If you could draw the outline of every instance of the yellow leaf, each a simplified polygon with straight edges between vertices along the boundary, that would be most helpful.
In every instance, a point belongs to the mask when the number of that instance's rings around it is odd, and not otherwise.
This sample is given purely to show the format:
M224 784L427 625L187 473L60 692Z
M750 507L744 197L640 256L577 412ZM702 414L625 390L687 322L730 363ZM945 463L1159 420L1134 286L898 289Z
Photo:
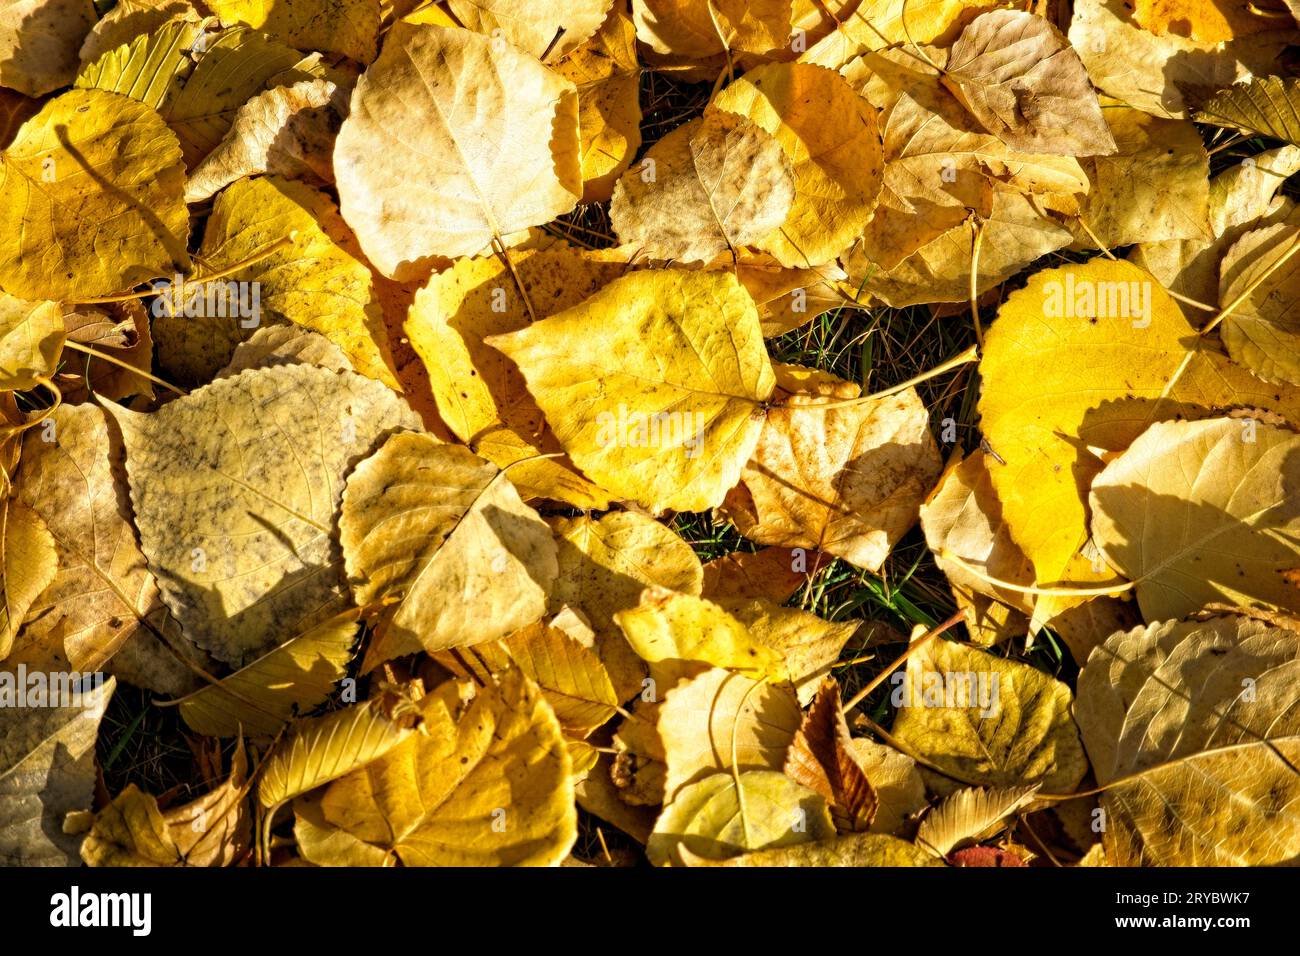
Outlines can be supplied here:
M262 33L241 26L210 33L214 21L177 18L152 33L141 34L84 65L76 80L76 86L116 92L135 98L156 109L178 137L187 168L193 168L218 145L229 130L239 108L276 76L296 65L301 54Z
M560 723L567 733L584 736L613 717L620 702L609 673L597 652L564 629L561 619L527 626L502 641L510 657L523 673L538 684L544 696L553 708Z
M251 736L274 735L292 718L323 703L345 673L353 654L359 611L351 610L312 628L286 642L240 670L175 702L185 723L200 735L228 737L244 734Z
M142 546L167 604L182 625L187 638L227 663L242 666L280 642L280 636L325 620L344 607L342 580L343 555L333 536L346 472L385 435L395 428L419 428L418 420L394 393L371 379L300 364L250 370L215 382L146 415L110 405L124 437L135 518Z
M828 621L797 608L782 607L770 600L742 598L717 597L712 599L747 628L751 636L763 645L783 655L790 678L796 686L801 705L809 704L848 641L864 623L858 620Z
M356 233L368 258L383 275L405 281L426 273L431 257L473 255L513 232L543 223L572 210L582 192L575 86L508 44L463 30L398 24L390 31L381 54L359 79L335 148L335 169L343 216Z
M1227 250L1220 265L1220 289L1217 301L1225 308L1236 305L1219 328L1222 340L1231 358L1268 381L1300 384L1300 364L1295 353L1300 340L1300 330L1294 316L1300 297L1300 276L1294 256L1283 263L1282 258L1300 237L1300 215L1293 213L1283 221L1247 232Z
M6 2L0 15L0 85L33 97L42 95L71 82L78 68L78 50L98 15L91 0L13 0Z
M61 701L58 706L16 706L14 681L0 671L0 760L0 862L7 866L76 866L81 837L64 832L63 822L68 813L90 809L95 783L95 744L99 726L116 685L114 678L89 686L73 699Z
M582 202L590 203L609 199L616 180L632 160L640 146L642 112L639 99L641 72L636 55L634 26L626 14L616 6L595 35L553 66L557 73L576 84L579 101L579 123L583 186Z
M630 274L610 283L581 304L517 332L485 339L515 362L559 442L578 467L602 488L656 510L703 510L719 503L757 442L763 414L761 406L772 394L774 380L753 301L733 275L656 270Z
M638 606L614 613L614 619L638 654L650 664L677 661L698 661L756 678L779 681L787 679L787 669L781 652L756 640L741 623L717 605L700 598L653 586L645 588Z
M7 497L0 505L0 585L4 602L0 606L0 663L8 656L16 635L29 610L43 591L54 581L58 567L58 554L55 542L43 520L27 506Z
M893 836L873 833L862 833L784 848L760 850L717 862L701 857L688 858L689 866L755 867L926 867L943 866L942 862L926 851ZM684 850L682 854L685 858L690 851Z
M782 770L787 751L802 721L798 700L791 685L758 681L714 666L668 691L658 714L657 728L664 745L667 773L664 786L665 802L671 801L683 788L717 771Z
M1300 80L1266 75L1216 92L1196 114L1198 120L1237 129L1248 134L1257 133L1300 146L1300 121L1297 117L1297 106L1300 102Z
M904 744L962 782L998 787L1040 784L1046 792L1071 793L1083 777L1088 766L1070 710L1072 697L1069 687L1030 665L940 639L913 655L892 685L891 700L898 709L891 734ZM959 786L947 777L931 774L925 777L935 791L947 795Z
M747 117L776 138L792 165L795 178L795 199L783 226L756 245L776 257L784 266L805 268L825 263L844 251L865 228L880 190L883 159L875 109L837 73L823 68L799 63L765 65L752 70L720 92L709 107Z
M757 243L786 220L794 193L793 167L775 139L757 125L731 113L713 112L674 129L650 148L636 169L626 174L618 181L610 208L610 220L622 243L638 246L649 258L702 263L738 247Z
M24 443L23 466L17 486L17 499L43 520L53 538L59 565L53 581L33 602L19 643L31 643L33 657L60 660L79 670L94 671L103 666L129 639L149 628L163 629L166 616L155 581L136 542L124 477L122 448L102 410L93 405L61 405L51 413L53 441L44 441L41 428L28 431Z
M1300 851L1300 821L1292 808L1300 794L1294 769L1300 750L1296 719L1297 640L1295 632L1243 617L1217 617L1198 622L1169 621L1115 634L1095 650L1080 675L1076 713L1099 783L1106 785L1101 801L1107 824L1102 834L1107 864L1121 866L1263 866L1290 863Z
M420 706L425 729L360 770L330 784L321 801L322 816L329 823L409 866L556 865L566 857L578 833L570 758L555 714L536 686L518 671L509 671L498 684L483 688L463 716L455 718L453 684L425 697ZM312 861L327 865L333 861L326 856Z
M225 866L232 864L249 846L251 831L251 817L244 802L247 789L245 754L241 743L235 751L229 780L194 801L162 812L155 797L130 784L95 816L95 820L81 847L81 859L93 867Z
M155 111L126 97L94 90L73 90L47 102L40 112L23 124L13 142L0 155L0 285L10 294L26 298L79 299L122 291L149 279L188 268L188 214L183 201L184 169L176 138Z
M715 773L685 787L660 815L646 847L648 859L655 865L684 864L685 853L711 860L722 860L749 851L775 849L831 839L836 833L823 797L773 770L752 770L737 774Z
M1300 552L1295 535L1300 526L1297 504L1297 470L1300 466L1300 438L1293 431L1247 418L1218 418L1195 422L1155 423L1093 480L1090 498L1093 536L1105 559L1136 584L1137 599L1144 616L1149 622L1184 617L1212 602L1300 611L1300 590L1289 573L1300 566Z
M376 698L360 704L300 722L291 735L283 739L268 754L260 770L257 799L270 817L279 806L292 799L324 785L384 756L416 732L412 721L392 708L386 699Z
M0 291L0 391L35 389L38 379L51 379L57 369L65 338L65 326L62 312L57 303L47 301L31 302L19 299Z
M611 0L571 0L565 4L539 3L530 0L447 0L447 7L459 23L469 30L499 38L535 57L550 62L562 57L575 49L595 34L611 9Z
M291 237L289 244L214 283L177 285L165 290L154 306L154 331L162 366L186 382L207 382L229 359L234 347L265 319L286 320L321 333L341 347L355 371L396 388L380 302L368 267L345 246L350 237L328 196L301 183L270 176L239 180L219 195L207 223L198 256L210 265L206 271L223 271L270 248L280 239Z
M389 628L395 638L435 651L498 639L541 618L545 613L548 590L557 573L555 547L549 527L522 500L504 473L463 447L440 443L429 435L397 434L353 470L344 493L339 535L355 600L363 607L394 598Z
M722 508L743 535L761 544L817 549L874 572L880 568L896 540L915 523L919 506L942 466L929 428L928 414L914 388L875 400L819 411L817 405L858 397L859 387L840 380L797 393L779 392L786 400L769 412L761 436L736 488L728 493Z
M364 64L375 58L380 22L380 0L330 0L325 4L304 0L213 0L206 5L221 19L223 26L243 24L281 38L295 48L342 54Z
M517 331L530 325L530 315L509 270L497 257L461 258L449 269L434 275L416 295L403 328L426 370L441 419L456 436L500 467L512 466L509 477L526 497L557 499L583 509L609 507L609 497L562 459L522 460L561 451L514 363L483 341L489 336ZM512 254L513 267L539 320L577 305L624 271L626 265L615 257L583 252L563 244L549 249Z

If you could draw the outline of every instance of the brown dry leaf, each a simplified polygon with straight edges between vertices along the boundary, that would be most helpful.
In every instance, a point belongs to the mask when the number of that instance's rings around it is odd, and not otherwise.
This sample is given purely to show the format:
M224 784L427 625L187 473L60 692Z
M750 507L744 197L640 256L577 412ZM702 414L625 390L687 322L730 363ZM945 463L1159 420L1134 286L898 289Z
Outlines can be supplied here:
M432 651L498 639L540 619L545 612L548 591L557 574L556 551L549 527L524 503L504 472L462 447L443 443L426 434L398 433L352 471L342 497L339 536L353 596L362 608L392 603L387 625L393 639Z
M1082 62L1060 31L1042 17L1016 10L995 10L981 15L965 28L950 50L943 80L989 131L1013 148L1028 152L1051 153L1075 156L1092 156L1116 152L1116 146Z
M873 823L881 801L855 754L848 727L841 709L841 701L838 683L829 678L824 681L785 754L783 768L786 775L826 797L839 832L868 830Z
M754 453L741 474L741 484L727 495L722 508L743 535L761 544L814 549L834 555L866 570L877 571L895 542L915 523L918 506L939 474L941 462L928 426L928 414L915 390L822 411L816 406L857 398L861 389L851 383L831 380L812 393L778 391L784 402L770 410ZM797 384L786 379L782 388Z
M808 554L807 549L771 547L752 552L735 552L712 560L703 565L702 596L716 601L728 599L761 599L782 605L809 579Z
M1256 133L1300 146L1300 120L1297 116L1297 105L1300 101L1300 82L1293 78L1271 77L1258 77L1217 92L1196 113L1197 120L1237 129L1248 134Z
M390 30L379 58L362 74L353 93L350 112L339 133L334 159L341 210L371 262L386 276L404 281L426 273L432 257L474 255L513 232L548 221L572 209L582 192L578 131L578 99L574 85L508 44L464 30L399 24Z
M238 110L224 139L191 173L186 183L185 198L188 203L199 202L210 197L241 177L267 173L290 176L307 172L328 182L333 179L329 151L339 121L331 121L331 102L337 98L338 87L330 81L312 79L270 89L251 99Z
M792 165L776 140L756 124L732 113L714 112L678 127L650 148L636 168L623 175L615 188L609 216L621 242L635 246L650 258L701 263L742 246L756 244L785 221L795 192Z
M99 670L133 635L167 629L166 614L154 579L137 544L127 497L121 440L101 409L93 405L61 406L51 413L48 426L28 431L24 441L23 464L16 497L43 520L54 540L59 566L53 581L32 603L18 647L20 656L87 671Z

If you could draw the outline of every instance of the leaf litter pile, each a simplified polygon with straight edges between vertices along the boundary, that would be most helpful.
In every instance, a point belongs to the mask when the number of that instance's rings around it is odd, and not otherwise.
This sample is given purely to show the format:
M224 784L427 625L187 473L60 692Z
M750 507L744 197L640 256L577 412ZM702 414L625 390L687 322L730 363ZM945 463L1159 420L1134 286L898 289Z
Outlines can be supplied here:
M1271 865L1300 858L1300 207L1300 81L1289 73L1300 31L1293 2L1080 0L996 6L969 0L444 0L118 0L5 0L0 13L0 862L12 865L397 865L948 866Z

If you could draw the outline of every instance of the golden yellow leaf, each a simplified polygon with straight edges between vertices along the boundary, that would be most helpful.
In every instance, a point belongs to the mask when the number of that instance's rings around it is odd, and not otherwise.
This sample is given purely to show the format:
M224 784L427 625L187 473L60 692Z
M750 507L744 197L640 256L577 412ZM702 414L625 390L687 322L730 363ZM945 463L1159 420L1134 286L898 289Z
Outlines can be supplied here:
M510 478L526 497L558 499L579 508L607 508L610 497L561 458L526 460L561 450L525 384L519 369L498 350L485 344L486 337L517 331L530 325L529 311L510 272L498 257L460 258L451 268L436 274L416 294L403 329L424 366L441 419L456 436L499 467L511 466ZM625 265L615 257L583 252L563 244L543 250L512 253L513 266L538 320L577 305L624 271Z
M75 82L78 87L98 89L127 95L156 109L177 135L188 168L194 168L226 135L239 108L275 77L299 63L300 53L264 34L241 26L213 33L214 20L197 21L180 16L152 33L144 33L84 64Z
M756 244L785 221L794 195L794 180L791 162L771 135L745 118L731 113L711 112L673 130L648 150L636 169L624 174L615 188L610 210L611 223L622 242L636 247L650 258L702 263L741 246Z
M536 686L518 671L508 671L497 685L483 687L463 715L456 719L454 686L449 684L420 701L424 730L359 770L331 784L320 801L325 821L410 866L557 865L568 853L578 833L570 759L556 715ZM329 856L312 860L328 866Z
M40 112L23 124L12 143L0 155L0 284L9 294L30 299L79 299L121 291L152 278L188 268L188 213L183 202L184 168L176 138L153 109L125 97L94 90L73 90L47 102Z
M1300 337L1300 325L1294 316L1300 301L1300 277L1294 257L1283 262L1283 257L1300 234L1300 216L1293 211L1284 221L1247 232L1228 249L1220 264L1220 290L1217 299L1225 309L1230 303L1236 306L1220 326L1221 337L1229 356L1267 381L1300 384L1300 364L1295 353Z
M57 303L48 301L29 302L0 291L0 391L35 389L39 380L52 378L57 369L65 338L64 316Z
M883 162L876 110L838 74L822 67L796 63L760 66L729 85L716 96L710 108L744 116L775 137L792 164L796 189L791 209L782 227L755 245L772 254L784 266L805 268L825 263L846 250L866 226L880 190Z
M960 781L987 786L1008 787L1039 784L1051 793L1071 793L1089 767L1070 710L1073 697L1068 686L1027 664L940 639L915 653L891 682L891 701L897 707L892 736ZM952 793L959 785L947 778L932 773L926 777L932 789L942 794Z
M39 596L55 579L58 568L58 553L54 539L41 517L19 501L6 497L0 504L0 586L3 602L0 606L0 663L8 656L16 635L28 612Z
M1142 242L1176 239L1209 241L1212 237L1209 221L1209 158L1197 129L1189 121L1158 118L1111 102L1103 112L1117 147L1112 155L1091 157L1082 162L1092 185L1080 206L1079 215L1106 248ZM1091 248L1097 244L1083 229L1076 229L1077 244Z
M970 843L988 839L1004 827L1003 822L1007 816L1031 802L1038 786L1021 786L1002 788L967 788L955 791L925 816L917 831L916 844L926 848L941 858L947 858L952 851Z
M629 274L608 284L579 305L513 333L488 337L485 341L514 360L561 446L584 473L611 494L636 500L652 510L704 510L719 503L757 442L763 415L762 405L772 394L774 380L753 301L734 276L724 273L655 270Z
M779 681L787 679L787 670L783 653L755 639L737 619L712 602L690 595L670 591L657 585L645 588L638 606L614 613L613 617L636 652L647 662L653 664L676 661L696 661L757 678Z
M760 53L771 51L788 44L792 17L792 0L633 0L633 12L638 38L656 52L678 57L703 58L727 49Z
M274 735L292 718L323 703L343 676L353 655L359 612L355 609L343 613L292 638L238 671L175 702L185 723L197 733L211 736Z
M120 0L96 22L80 48L79 54L82 65L93 62L105 53L129 42L139 35L153 33L173 19L201 20L200 12L187 0Z
M715 597L714 601L748 630L751 636L761 644L776 651L785 658L786 669L797 689L801 705L807 705L813 698L823 679L830 674L831 669L847 642L864 623L858 620L826 621L807 611L785 607L766 599Z
M1243 417L1155 423L1093 480L1089 501L1094 539L1108 562L1136 584L1136 596L1144 617L1151 622L1184 617L1212 602L1300 611L1300 590L1286 573L1300 566L1300 550L1295 537L1300 521L1297 505L1297 470L1300 466L1300 438L1294 431Z
M244 800L247 790L246 759L242 744L235 750L229 780L190 803L161 812L155 797L130 784L97 814L92 827L81 846L81 858L87 865L96 867L147 866L229 866L248 848L251 834L251 818Z
M870 832L897 836L910 831L910 821L924 808L928 806L924 782L913 759L890 747L865 738L855 738L849 742L850 753L866 775L878 799L877 809L870 826Z
M1172 34L1203 42L1215 43L1268 30L1275 26L1269 19L1254 13L1246 2L1230 0L1219 2L1212 0L1135 0L1131 8L1133 21L1149 32L1158 36Z
M334 533L346 472L393 429L420 427L416 417L394 393L371 379L302 364L250 370L216 381L147 415L110 405L123 435L135 517L141 544L167 604L190 640L227 663L241 667L282 641L282 636L324 621L344 608L343 555Z
M206 4L226 27L243 24L283 39L287 43L297 48L342 54L363 63L368 63L375 58L380 22L380 0L330 0L326 4L307 0L212 0Z
M396 388L379 299L368 267L346 247L350 237L327 195L299 182L268 176L239 180L220 194L208 219L199 256L211 265L209 271L222 271L264 252L285 236L292 240L263 258L213 283L171 285L154 304L154 331L162 366L186 382L206 382L229 361L233 348L264 321L283 320L321 333L341 347L356 372Z
M812 843L805 843L786 848L758 850L720 861L712 861L703 857L688 856L690 850L682 850L689 866L756 867L926 867L943 866L942 862L926 851L893 836L874 833L858 833Z
M513 232L546 222L572 209L582 192L578 131L578 104L575 86L509 45L465 30L398 24L390 30L381 54L359 79L335 148L335 170L343 215L356 233L368 258L384 275L404 281L425 273L431 257L474 255Z
M352 772L385 755L416 733L412 719L394 709L385 698L374 698L360 704L300 722L289 736L283 739L268 754L259 772L258 801L269 815L286 802Z
M498 639L541 618L545 613L548 590L558 571L550 528L523 502L505 474L461 446L440 443L429 435L405 433L391 436L377 452L356 467L348 479L339 526L339 536L355 601L363 607L388 599L394 602L388 627L394 637L434 651Z
M1217 92L1196 112L1196 118L1201 121L1234 128L1248 134L1257 133L1300 146L1300 121L1297 117L1297 105L1300 101L1300 80L1265 75Z
M1123 449L1161 409L1152 403L1161 398L1184 359L1192 331L1178 306L1144 272L1127 263L1094 259L1086 264L1036 272L1026 288L1007 297L987 337L980 369L983 383L979 407L982 432L1003 463L988 467L1010 534L1033 565L1039 585L1103 581L1110 575L1080 555L1087 536L1084 496L1091 481L1104 464L1089 448Z
M836 833L823 797L774 770L751 770L736 774L714 773L684 788L659 816L646 848L648 858L654 865L684 864L684 852L711 860L721 860L750 851L785 848L832 838Z
M570 734L585 736L615 715L620 701L609 673L596 649L589 646L564 627L564 621L558 617L550 622L538 622L513 633L502 642L512 660L525 675L537 683L543 695L553 708L562 727Z
M574 83L578 90L580 139L583 185L582 202L590 203L609 199L617 179L632 160L641 144L640 126L642 114L639 98L641 71L636 57L635 29L629 17L616 5L595 35L554 65L555 72Z

